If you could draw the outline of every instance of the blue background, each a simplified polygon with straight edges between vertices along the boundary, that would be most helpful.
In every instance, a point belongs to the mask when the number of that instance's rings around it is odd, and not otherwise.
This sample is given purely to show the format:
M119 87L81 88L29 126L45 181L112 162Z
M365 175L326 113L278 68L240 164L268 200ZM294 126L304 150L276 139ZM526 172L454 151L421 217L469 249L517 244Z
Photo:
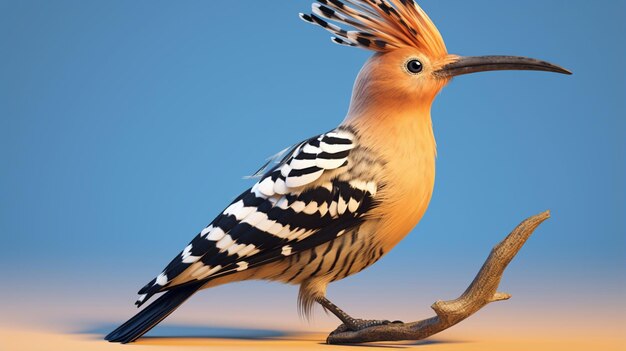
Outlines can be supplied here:
M184 1L0 1L0 263L3 273L0 296L26 298L46 292L58 296L60 305L72 301L97 302L111 310L114 322L133 313L134 292L161 270L168 261L235 196L252 182L241 177L255 171L265 158L291 144L336 126L347 111L353 80L370 52L333 45L324 31L301 22L296 13L309 10L309 1ZM550 208L554 217L540 227L506 274L504 290L515 294L518 308L540 302L557 303L556 294L566 297L562 307L592 298L612 302L624 293L625 243L626 80L625 1L425 1L420 2L440 29L450 52L467 55L512 54L546 59L574 71L573 76L531 72L497 72L458 77L439 96L431 110L438 144L437 179L433 201L424 219L407 238L373 268L331 286L328 294L352 312L386 311L383 306L368 307L368 302L393 295L399 305L419 292L427 299L413 305L427 305L435 298L453 297L464 289L492 246L525 217ZM249 298L248 308L263 314L278 309L295 321L295 289L252 282L203 294L224 301ZM251 289L274 302L255 304ZM404 311L390 302L387 308L400 316ZM51 302L35 298L41 309Z

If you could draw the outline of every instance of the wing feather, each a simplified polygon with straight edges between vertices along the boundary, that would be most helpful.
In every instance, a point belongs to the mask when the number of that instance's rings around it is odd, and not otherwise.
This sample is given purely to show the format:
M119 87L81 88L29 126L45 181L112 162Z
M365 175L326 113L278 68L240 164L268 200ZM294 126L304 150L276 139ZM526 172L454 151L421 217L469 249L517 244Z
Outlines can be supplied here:
M238 197L187 245L181 253L155 278L139 291L140 297L136 304L141 305L154 294L191 281L206 280L265 264L334 239L340 231L359 225L363 217L374 205L372 188L366 180L340 181L337 177L323 183L317 181L324 173L347 165L350 152L355 146L354 136L350 131L337 129L307 140L282 153L288 155L267 171L270 161L254 174L266 172L257 183Z

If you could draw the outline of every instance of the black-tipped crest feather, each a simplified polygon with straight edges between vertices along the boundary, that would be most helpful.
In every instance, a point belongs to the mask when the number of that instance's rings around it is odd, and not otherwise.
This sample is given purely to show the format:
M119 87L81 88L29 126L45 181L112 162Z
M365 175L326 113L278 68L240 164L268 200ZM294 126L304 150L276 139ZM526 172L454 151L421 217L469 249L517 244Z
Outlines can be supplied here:
M300 14L301 18L306 22L317 25L327 30L336 36L332 38L333 42L341 45L354 46L376 51L388 51L397 48L409 46L418 48L425 52L437 57L447 54L446 48L439 32L423 10L413 0L347 0L343 2L338 0L318 0L318 4L313 2L311 14ZM339 25L345 25L349 28L343 28Z

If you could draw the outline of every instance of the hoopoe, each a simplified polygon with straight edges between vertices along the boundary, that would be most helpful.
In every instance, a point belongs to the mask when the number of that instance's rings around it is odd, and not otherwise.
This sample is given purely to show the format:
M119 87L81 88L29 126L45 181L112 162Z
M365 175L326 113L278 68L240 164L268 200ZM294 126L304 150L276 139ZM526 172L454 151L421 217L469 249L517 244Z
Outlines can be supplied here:
M325 297L328 284L356 273L375 263L409 233L424 215L432 195L435 176L436 147L430 112L433 101L441 89L455 76L476 72L499 70L535 70L571 74L565 69L547 62L523 57L499 56L463 57L449 54L440 33L423 10L412 0L321 0L313 4L311 14L299 14L304 21L322 27L333 34L332 41L338 44L371 50L376 52L364 65L356 79L348 112L342 123L336 128L306 140L273 157L255 174L260 180L238 197L188 244L165 268L161 273L141 289L136 303L139 307L156 294L164 292L158 299L108 335L105 339L115 342L132 342L160 322L198 290L236 281L262 279L300 285L299 309L307 317L316 302L338 317L347 329L356 330L389 322L382 320L364 320L351 317Z

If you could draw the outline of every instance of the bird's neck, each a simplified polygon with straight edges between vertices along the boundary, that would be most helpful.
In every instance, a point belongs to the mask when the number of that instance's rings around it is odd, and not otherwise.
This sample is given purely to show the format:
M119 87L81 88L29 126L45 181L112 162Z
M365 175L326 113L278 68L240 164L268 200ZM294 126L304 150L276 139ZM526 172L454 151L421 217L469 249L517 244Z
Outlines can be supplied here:
M421 101L417 99L410 101L400 102L396 101L384 103L375 100L365 101L357 101L353 98L349 111L342 124L355 130L358 134L360 140L366 143L368 147L379 152L384 156L391 152L396 153L393 158L408 159L427 157L435 159L436 153L436 146L430 112L432 101Z

